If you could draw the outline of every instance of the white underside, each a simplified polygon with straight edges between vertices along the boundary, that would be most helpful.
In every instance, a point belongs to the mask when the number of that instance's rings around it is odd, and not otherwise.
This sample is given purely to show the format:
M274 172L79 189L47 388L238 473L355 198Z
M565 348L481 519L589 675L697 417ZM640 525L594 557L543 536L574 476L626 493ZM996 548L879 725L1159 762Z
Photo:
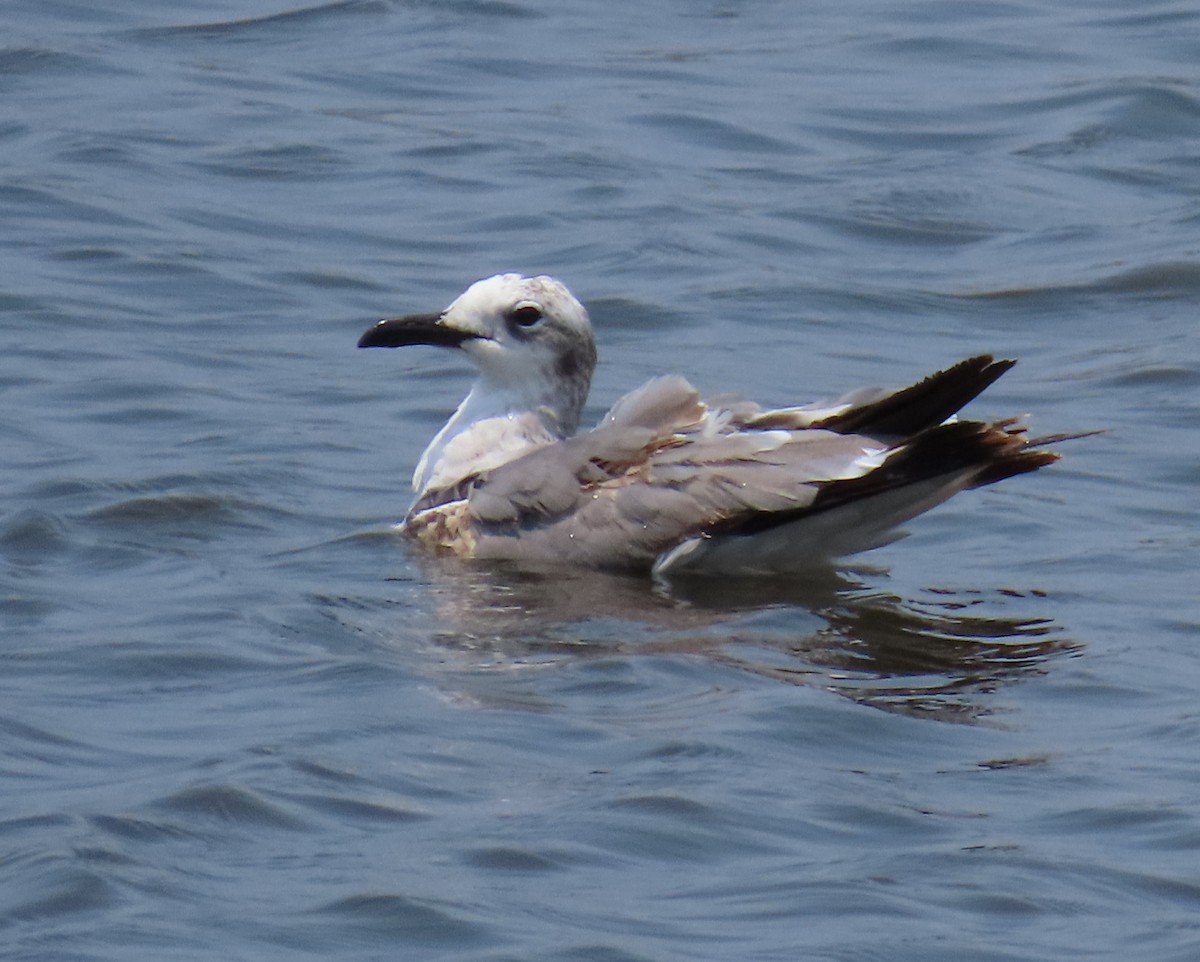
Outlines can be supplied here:
M888 544L903 536L898 527L969 486L973 470L917 483L809 515L756 534L692 538L662 554L652 567L655 576L720 575L729 576L798 574L827 565L830 561Z

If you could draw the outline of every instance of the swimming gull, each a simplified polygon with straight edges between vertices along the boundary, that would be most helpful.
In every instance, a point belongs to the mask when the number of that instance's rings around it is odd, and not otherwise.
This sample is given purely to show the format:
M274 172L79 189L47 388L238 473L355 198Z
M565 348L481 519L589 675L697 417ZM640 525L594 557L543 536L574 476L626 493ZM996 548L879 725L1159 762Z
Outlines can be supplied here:
M990 423L955 419L956 412L1016 363L984 355L972 357L900 391L860 390L831 403L767 410L744 400L707 401L680 375L658 377L621 398L594 428L576 434L598 354L586 309L559 280L508 273L475 282L443 311L382 320L362 334L358 347L440 346L460 350L480 372L469 394L423 453L413 476L416 498L400 528L436 551L472 558L652 571L656 574L788 574L887 543L899 536L896 527L963 490L1041 468L1059 457L1039 446L1067 439L1068 434L1029 440L1017 418Z

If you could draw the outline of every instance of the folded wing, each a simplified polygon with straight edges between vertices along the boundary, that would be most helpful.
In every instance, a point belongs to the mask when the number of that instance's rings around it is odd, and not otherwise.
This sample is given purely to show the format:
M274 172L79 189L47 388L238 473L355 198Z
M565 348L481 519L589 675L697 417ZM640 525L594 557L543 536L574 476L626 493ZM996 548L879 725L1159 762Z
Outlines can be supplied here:
M984 356L967 360L900 392L863 392L829 405L766 411L744 403L710 408L687 381L679 377L657 378L620 400L593 430L534 451L476 477L456 495L456 525L470 528L472 553L481 558L649 569L665 574L793 572L892 540L896 526L962 490L1042 467L1058 455L1031 448L1016 422L945 421L1013 364Z

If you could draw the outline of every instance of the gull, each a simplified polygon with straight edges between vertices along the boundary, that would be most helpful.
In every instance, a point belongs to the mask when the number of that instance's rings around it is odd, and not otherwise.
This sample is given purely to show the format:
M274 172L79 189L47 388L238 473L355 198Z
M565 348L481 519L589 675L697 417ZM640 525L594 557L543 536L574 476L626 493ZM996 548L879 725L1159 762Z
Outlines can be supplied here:
M680 375L659 376L619 399L594 428L577 433L598 354L588 312L562 283L550 277L505 273L476 281L443 311L383 319L362 334L358 347L436 346L460 351L478 368L478 377L462 403L426 448L413 475L416 497L399 528L438 553L543 566L569 565L675 575L793 575L896 540L900 525L960 492L1044 467L1060 457L1043 447L1079 434L1028 439L1018 418L989 422L956 419L956 413L1016 363L983 355L969 358L901 390L858 389L835 402L771 409L739 399L706 400Z

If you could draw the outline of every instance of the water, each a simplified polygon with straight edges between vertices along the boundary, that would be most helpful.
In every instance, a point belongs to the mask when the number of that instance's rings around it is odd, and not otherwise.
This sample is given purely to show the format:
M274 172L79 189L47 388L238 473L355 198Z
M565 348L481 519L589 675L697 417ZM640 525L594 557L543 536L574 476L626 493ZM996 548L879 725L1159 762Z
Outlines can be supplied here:
M899 960L1194 959L1200 952L1200 731L1197 591L1200 223L1200 13L1184 2L1117 3L585 3L220 0L189 4L9 0L0 48L0 485L0 866L0 954L13 959ZM959 498L913 525L911 537L817 583L694 590L623 579L473 569L418 557L387 531L404 509L414 459L466 388L466 367L432 350L356 352L356 336L379 315L440 308L471 280L504 268L557 274L589 303L603 352L589 417L648 375L681 370L707 391L737 390L769 403L823 398L862 383L899 384L982 349L1022 359L972 410L987 417L1030 411L1039 431L1109 428L1049 470Z

